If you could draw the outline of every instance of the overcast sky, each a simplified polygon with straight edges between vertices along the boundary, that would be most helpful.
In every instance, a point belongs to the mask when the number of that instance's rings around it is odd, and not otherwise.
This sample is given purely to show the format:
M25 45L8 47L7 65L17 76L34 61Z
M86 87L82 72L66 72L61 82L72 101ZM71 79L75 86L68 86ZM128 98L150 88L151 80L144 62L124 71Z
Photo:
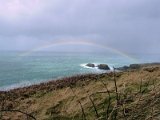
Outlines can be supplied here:
M31 49L51 43L58 40L70 40L74 41L85 40L96 43L109 46L116 49L121 51L128 52L156 53L160 53L160 0L0 0L0 50L27 50ZM62 49L66 50L72 46L66 46L55 49ZM97 49L95 48L87 47L90 49ZM79 50L82 47L78 47Z

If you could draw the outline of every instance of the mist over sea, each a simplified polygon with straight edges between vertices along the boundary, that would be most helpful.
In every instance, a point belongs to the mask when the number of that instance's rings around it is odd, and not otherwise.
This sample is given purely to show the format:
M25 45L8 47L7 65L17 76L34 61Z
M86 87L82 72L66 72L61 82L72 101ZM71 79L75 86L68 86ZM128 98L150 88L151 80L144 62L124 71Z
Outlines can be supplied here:
M21 87L48 81L54 79L80 74L91 73L97 73L106 72L101 70L90 68L85 67L85 64L89 63L93 63L98 64L103 63L108 64L112 69L113 65L115 67L119 67L130 64L135 63L159 62L160 60L160 55L154 54L131 54L127 57L118 54L110 53L86 53L78 52L80 53L68 52L36 52L29 55L23 56L21 56L22 52L0 52L0 90L7 90L19 87Z

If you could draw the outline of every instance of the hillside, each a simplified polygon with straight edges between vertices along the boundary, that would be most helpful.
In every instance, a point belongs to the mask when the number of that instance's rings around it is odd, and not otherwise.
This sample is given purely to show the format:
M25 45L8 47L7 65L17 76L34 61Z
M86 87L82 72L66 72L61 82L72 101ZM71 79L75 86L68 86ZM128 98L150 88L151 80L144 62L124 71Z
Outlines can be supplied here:
M93 74L81 75L70 77L55 81L51 81L46 83L42 83L38 85L35 85L23 88L14 89L7 92L1 91L0 94L0 119L5 120L31 120L35 119L40 120L94 120L133 120L160 120L160 65L146 65L136 69L128 69L127 71L119 72L115 72L99 74Z

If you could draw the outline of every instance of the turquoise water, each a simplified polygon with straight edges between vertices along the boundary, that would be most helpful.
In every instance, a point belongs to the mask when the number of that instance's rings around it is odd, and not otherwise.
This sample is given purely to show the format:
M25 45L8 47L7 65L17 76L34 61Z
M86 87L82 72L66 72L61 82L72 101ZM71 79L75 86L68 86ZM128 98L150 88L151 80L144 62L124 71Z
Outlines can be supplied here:
M119 67L124 65L128 65L132 63L153 62L159 62L160 60L160 59L159 55L129 55L133 57L131 58L125 57L120 55L108 53L72 53L44 52L37 52L31 55L27 56L20 56L21 52L0 52L0 90L5 90L12 89L17 87L21 87L29 85L47 81L54 79L58 79L59 78L78 74L91 73L98 73L105 72L97 69L90 69L85 67L84 64L89 63L94 63L96 64L101 63L105 63L109 65L111 67Z

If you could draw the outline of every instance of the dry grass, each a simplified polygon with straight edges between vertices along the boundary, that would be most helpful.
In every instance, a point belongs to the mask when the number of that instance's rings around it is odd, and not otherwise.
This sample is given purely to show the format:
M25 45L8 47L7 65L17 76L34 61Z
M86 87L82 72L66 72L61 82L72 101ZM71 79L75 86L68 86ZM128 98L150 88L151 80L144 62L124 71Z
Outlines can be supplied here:
M1 110L9 110L7 111L1 111L0 114L2 114L0 118L3 120L19 120L26 119L30 120L34 119L22 113L18 112L7 112L10 110L20 110L34 117L38 120L82 120L80 119L93 120L95 119L100 120L110 120L114 119L121 120L156 120L160 119L160 84L160 70L159 66L149 67L138 70L134 70L126 72L122 72L116 73L114 78L114 73L107 73L98 75L92 74L77 76L63 79L55 82L51 82L39 85L37 85L20 89L12 90L8 92L1 92L0 95L1 100L0 103ZM116 86L114 81L116 79ZM117 86L117 93L115 88L116 88Z

